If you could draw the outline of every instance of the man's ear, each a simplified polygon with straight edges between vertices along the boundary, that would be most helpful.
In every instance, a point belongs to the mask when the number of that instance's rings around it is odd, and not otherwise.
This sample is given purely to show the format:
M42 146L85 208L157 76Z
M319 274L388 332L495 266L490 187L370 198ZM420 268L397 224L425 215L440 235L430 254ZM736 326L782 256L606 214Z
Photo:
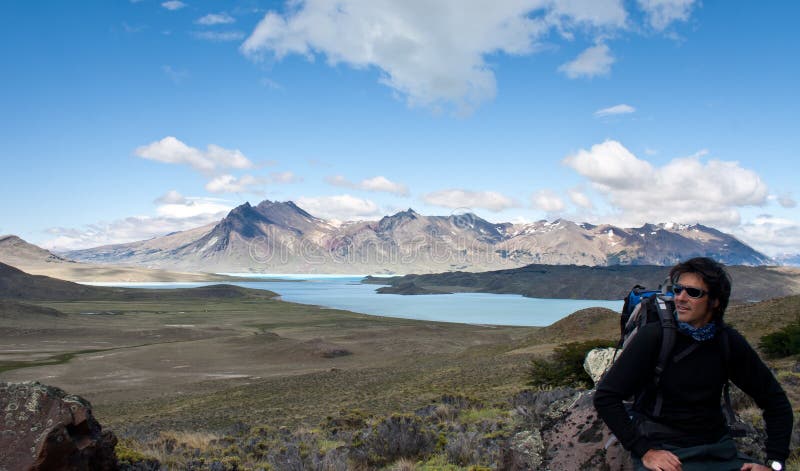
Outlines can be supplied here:
M713 302L710 302L712 312L716 313L717 310L720 304L720 303L719 299L714 299Z

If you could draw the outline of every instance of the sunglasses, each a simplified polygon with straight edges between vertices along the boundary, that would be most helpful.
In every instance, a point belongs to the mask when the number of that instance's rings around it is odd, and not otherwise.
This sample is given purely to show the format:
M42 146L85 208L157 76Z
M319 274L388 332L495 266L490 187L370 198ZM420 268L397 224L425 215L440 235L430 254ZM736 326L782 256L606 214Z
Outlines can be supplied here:
M708 292L704 290L699 288L689 287L683 286L679 284L674 284L672 287L672 291L676 297L685 291L687 295L691 298L698 299L704 297Z

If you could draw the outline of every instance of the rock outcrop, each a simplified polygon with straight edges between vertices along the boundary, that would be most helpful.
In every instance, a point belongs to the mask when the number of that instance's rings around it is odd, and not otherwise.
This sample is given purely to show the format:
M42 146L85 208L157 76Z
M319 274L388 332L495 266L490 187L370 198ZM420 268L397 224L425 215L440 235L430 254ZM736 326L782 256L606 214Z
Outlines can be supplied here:
M76 471L97 471L114 470L118 468L114 449L118 440L112 432L103 432L101 426L93 417L90 403L84 399L67 393L60 389L35 382L15 383L0 382L0 449L0 471L49 471L53 470Z
M555 389L548 391L525 391L514 398L515 412L525 419L525 430L516 434L511 438L502 468L512 470L540 469L566 471L592 470L625 471L633 469L629 453L615 440L596 412L592 403L592 391L568 389Z
M584 391L578 395L570 408L566 410L554 425L543 433L543 441L548 445L547 454L548 469L566 471L593 470L626 471L633 469L630 455L613 436L595 410L592 401L592 391Z

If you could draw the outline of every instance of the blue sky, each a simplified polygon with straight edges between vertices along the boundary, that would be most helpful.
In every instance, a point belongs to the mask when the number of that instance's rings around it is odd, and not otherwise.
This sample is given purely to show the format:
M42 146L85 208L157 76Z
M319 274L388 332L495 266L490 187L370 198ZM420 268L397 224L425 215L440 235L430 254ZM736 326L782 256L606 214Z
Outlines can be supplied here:
M49 248L66 249L137 240L210 223L244 201L292 200L315 215L338 220L375 219L410 207L425 215L445 215L470 211L493 222L522 222L557 218L634 227L646 222L702 223L729 232L768 254L800 252L800 216L796 205L800 66L796 58L800 42L792 27L800 12L800 3L672 0L509 0L341 1L103 0L72 2L11 0L3 4L0 128L2 169L0 234L14 234Z

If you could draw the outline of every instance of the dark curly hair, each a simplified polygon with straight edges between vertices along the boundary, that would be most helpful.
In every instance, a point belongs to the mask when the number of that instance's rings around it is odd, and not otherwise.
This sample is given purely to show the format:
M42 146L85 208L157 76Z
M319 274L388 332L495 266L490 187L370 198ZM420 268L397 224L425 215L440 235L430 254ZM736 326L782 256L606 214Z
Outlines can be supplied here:
M680 276L685 273L694 273L700 276L708 287L709 295L709 306L713 307L714 300L719 300L718 305L713 310L713 315L715 320L722 321L726 309L728 305L731 292L731 279L724 266L724 265L708 257L696 257L680 263L676 265L670 270L669 277L672 282L676 283Z

